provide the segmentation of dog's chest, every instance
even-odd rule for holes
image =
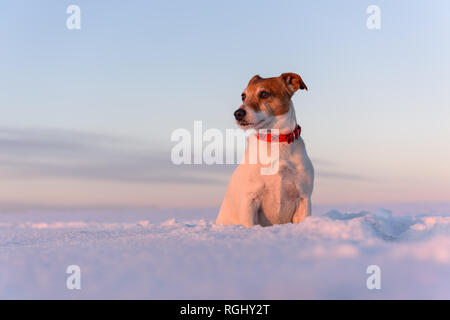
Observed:
[[[299,180],[298,174],[295,167],[290,163],[285,162],[281,163],[277,174],[264,177],[264,184],[265,186],[261,205],[260,216],[261,224],[266,225],[290,222],[294,213],[300,196],[300,192],[298,188]]]

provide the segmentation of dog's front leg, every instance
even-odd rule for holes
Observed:
[[[252,227],[258,224],[257,218],[257,214],[260,207],[260,201],[259,199],[254,197],[249,197],[251,198],[245,198],[241,199],[241,201],[239,209],[239,221],[243,226],[248,227],[246,228]]]
[[[311,201],[310,197],[301,197],[299,199],[297,207],[295,213],[294,213],[292,222],[295,223],[299,223],[305,219],[306,217],[311,215]]]

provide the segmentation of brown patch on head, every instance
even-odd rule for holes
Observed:
[[[251,108],[256,111],[264,112],[271,115],[276,116],[284,114],[289,111],[291,98],[295,91],[299,89],[307,89],[307,88],[300,76],[294,73],[285,73],[278,77],[266,78],[262,78],[258,75],[254,76],[249,82],[247,87],[242,94],[243,104]]]

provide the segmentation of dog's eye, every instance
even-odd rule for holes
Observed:
[[[270,95],[270,93],[266,91],[261,91],[259,94],[259,98],[264,99],[269,97]]]
[[[246,97],[246,94],[244,93],[241,94],[242,101],[244,101]]]

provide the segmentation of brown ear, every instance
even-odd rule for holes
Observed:
[[[284,73],[279,77],[281,77],[284,83],[285,84],[290,95],[292,95],[299,89],[303,90],[304,89],[308,90],[307,87],[300,76],[298,74],[292,73]]]
[[[258,81],[263,79],[258,75],[256,75],[254,76],[250,79],[249,84],[257,82]]]

